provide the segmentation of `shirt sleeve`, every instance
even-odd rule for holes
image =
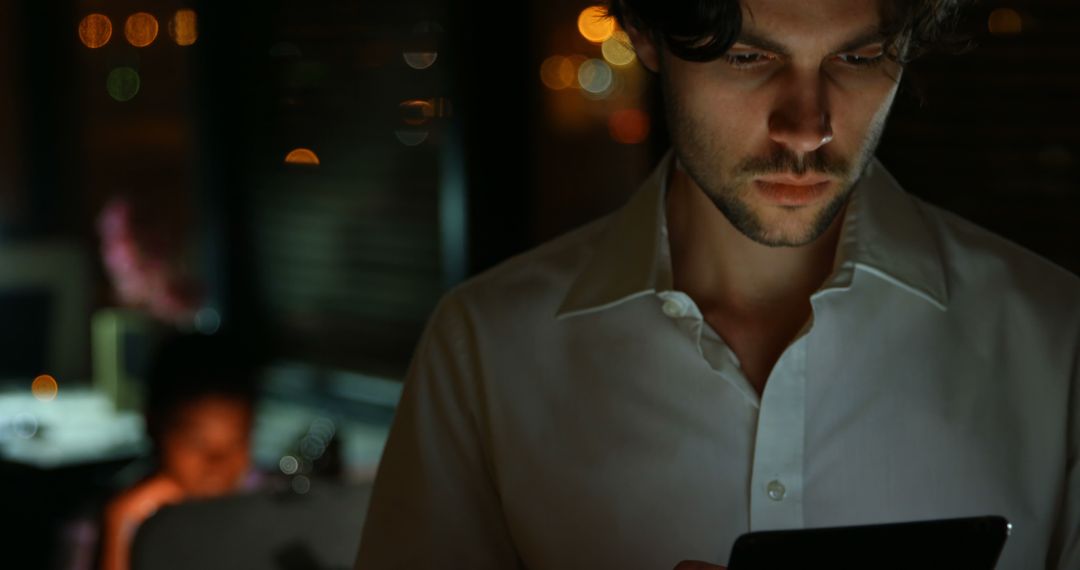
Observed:
[[[1060,515],[1052,539],[1046,566],[1047,570],[1069,570],[1080,569],[1080,347],[1074,358],[1069,395],[1066,476],[1065,481],[1066,487]]]
[[[477,345],[472,327],[462,304],[453,292],[442,299],[428,323],[411,362],[400,401],[379,466],[365,523],[355,568],[366,570],[409,568],[513,568],[521,566],[507,530],[483,437]]]

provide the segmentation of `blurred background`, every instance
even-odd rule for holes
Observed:
[[[162,0],[6,0],[0,3],[0,309],[0,334],[0,543],[22,568],[93,568],[99,554],[97,516],[112,497],[144,476],[151,449],[142,412],[156,346],[176,333],[241,337],[260,362],[251,436],[252,467],[267,476],[267,499],[227,506],[242,521],[256,514],[284,529],[267,567],[345,567],[355,550],[366,499],[414,343],[432,307],[447,288],[518,253],[612,210],[626,200],[668,147],[657,86],[635,59],[624,33],[582,1],[486,3],[437,0],[267,0],[259,3]],[[911,66],[878,155],[908,191],[1002,234],[1074,272],[1080,272],[1077,219],[1080,208],[1080,4],[1063,0],[983,1],[962,24],[976,44],[965,56],[931,56]],[[333,546],[311,547],[333,534],[312,521],[348,526]],[[198,526],[198,513],[185,512],[172,523],[181,529]]]

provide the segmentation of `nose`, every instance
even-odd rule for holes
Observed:
[[[817,76],[810,78],[792,78],[778,86],[780,94],[768,120],[769,135],[772,140],[800,156],[817,150],[832,141],[833,135],[824,82]]]

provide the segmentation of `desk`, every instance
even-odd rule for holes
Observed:
[[[116,413],[105,395],[83,388],[62,389],[55,400],[39,402],[27,390],[0,392],[0,478],[3,488],[0,498],[0,510],[4,515],[0,527],[5,547],[5,568],[53,568],[57,562],[59,524],[84,511],[97,509],[112,492],[117,473],[148,452],[149,446],[141,417],[133,412]]]
[[[0,393],[0,460],[42,469],[51,469],[76,465],[128,459],[144,454],[150,449],[141,414],[129,411],[117,412],[105,395],[86,388],[60,389],[56,399],[49,401],[39,401],[26,390]]]

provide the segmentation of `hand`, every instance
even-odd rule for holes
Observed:
[[[105,510],[103,524],[101,568],[105,570],[126,570],[129,566],[129,558],[131,543],[138,526],[162,506],[182,501],[184,495],[183,490],[171,478],[158,474],[126,491],[111,501]]]
[[[685,560],[679,563],[674,570],[726,570],[726,567],[707,563],[706,562]]]

